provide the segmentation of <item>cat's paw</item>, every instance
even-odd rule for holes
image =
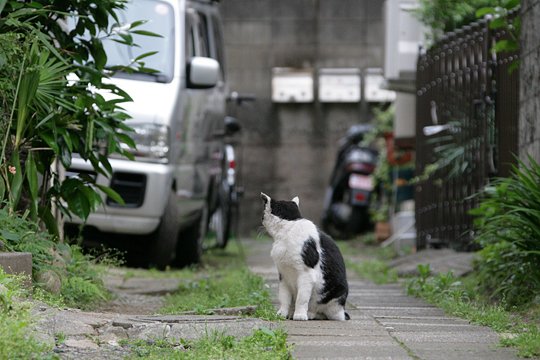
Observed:
[[[288,310],[279,309],[277,313],[277,315],[284,318],[288,318]]]
[[[298,321],[307,321],[308,319],[308,315],[306,313],[302,314],[299,314],[295,313],[293,317],[293,320]]]

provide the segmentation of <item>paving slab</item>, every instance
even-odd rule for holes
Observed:
[[[441,273],[453,272],[458,277],[469,273],[473,267],[474,253],[468,252],[460,252],[450,249],[426,249],[419,252],[398,258],[389,264],[396,270],[400,276],[418,275],[417,268],[419,264],[429,264],[432,273],[436,274]]]
[[[467,359],[506,360],[518,359],[515,350],[499,347],[499,335],[489,328],[470,324],[465,320],[445,315],[443,311],[417,298],[407,296],[402,284],[377,285],[359,278],[348,272],[350,293],[346,306],[347,310],[352,319],[346,322],[328,321],[284,321],[283,325],[289,334],[288,341],[294,345],[293,356],[298,359],[384,359],[447,360]],[[271,240],[246,241],[244,245],[248,251],[247,262],[253,272],[260,274],[269,284],[277,305],[277,273],[270,257]],[[466,272],[470,270],[471,255],[457,254],[451,250],[440,253],[417,253],[411,258],[397,262],[394,266],[407,266],[411,269],[415,269],[418,263],[426,263],[431,258],[435,270],[445,272],[452,268]]]

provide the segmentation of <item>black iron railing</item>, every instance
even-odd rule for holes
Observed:
[[[429,50],[419,56],[417,72],[417,119],[416,168],[417,174],[426,176],[417,184],[415,192],[416,208],[416,223],[419,249],[426,246],[448,246],[459,249],[471,248],[474,235],[472,216],[468,214],[469,210],[477,206],[478,199],[475,195],[495,176],[507,176],[517,150],[519,71],[509,72],[509,65],[519,57],[516,53],[493,53],[491,49],[495,42],[507,36],[504,30],[490,30],[488,21],[480,21],[449,34]],[[429,169],[438,169],[429,175]]]

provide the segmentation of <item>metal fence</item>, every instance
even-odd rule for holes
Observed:
[[[419,248],[430,246],[445,246],[465,250],[473,247],[473,218],[468,212],[478,204],[477,194],[488,182],[491,177],[508,175],[517,150],[519,71],[509,72],[509,65],[519,57],[514,53],[495,54],[490,50],[495,42],[507,36],[505,32],[491,30],[487,21],[479,21],[449,34],[419,57],[417,72],[416,172],[422,180],[415,187],[417,243]],[[429,175],[429,170],[438,169]]]

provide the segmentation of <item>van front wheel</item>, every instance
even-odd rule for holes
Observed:
[[[173,259],[177,242],[179,229],[179,216],[175,193],[171,189],[168,199],[166,207],[158,228],[149,236],[148,243],[148,263],[150,267],[154,266],[159,269],[163,269],[170,264]]]
[[[197,219],[197,220],[181,231],[178,238],[178,242],[176,248],[176,258],[174,262],[175,266],[182,267],[199,263],[201,259],[203,248],[203,237],[206,233],[206,229],[208,222],[208,206],[205,205]]]

